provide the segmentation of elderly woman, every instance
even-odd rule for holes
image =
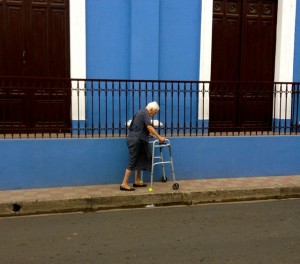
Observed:
[[[125,191],[132,191],[136,190],[128,185],[128,181],[130,177],[132,171],[135,171],[135,176],[134,180],[133,187],[145,187],[148,185],[140,182],[140,171],[151,171],[151,155],[148,141],[149,135],[157,137],[160,142],[162,142],[166,139],[164,137],[159,135],[154,128],[151,123],[151,119],[159,110],[159,106],[156,102],[152,102],[147,105],[145,109],[139,110],[134,117],[130,125],[129,132],[127,140],[127,144],[129,152],[129,159],[122,184],[120,186],[120,190]]]

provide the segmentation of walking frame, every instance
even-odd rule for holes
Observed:
[[[174,167],[172,154],[171,145],[170,141],[166,138],[164,142],[160,142],[159,140],[155,140],[149,143],[152,144],[152,151],[151,172],[151,183],[150,188],[152,189],[153,184],[154,168],[156,166],[161,164],[163,176],[161,177],[161,181],[163,182],[167,182],[167,178],[165,170],[165,164],[170,164],[171,166],[172,177],[174,182],[172,186],[173,190],[177,190],[179,189],[179,185],[180,184],[176,183]],[[169,150],[169,160],[165,160],[163,156],[163,149],[166,148]],[[157,149],[159,150],[159,154],[157,154]],[[143,177],[143,173],[141,176]]]

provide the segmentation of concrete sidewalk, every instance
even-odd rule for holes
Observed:
[[[138,188],[133,192],[120,191],[118,184],[53,188],[33,189],[0,191],[0,216],[10,216],[40,214],[52,213],[75,212],[84,212],[108,209],[161,206],[166,205],[191,205],[205,203],[254,200],[300,198],[300,175],[292,176],[280,176],[214,179],[186,180],[176,181],[179,185],[179,190],[172,190],[173,181],[169,181],[165,183],[159,182],[153,182],[153,192],[149,192],[147,188]]]

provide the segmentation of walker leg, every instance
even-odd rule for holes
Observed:
[[[153,143],[152,151],[152,155],[151,170],[151,174],[150,179],[151,181],[150,186],[152,190],[153,181],[154,165],[155,149],[155,143]]]
[[[162,179],[161,177],[162,182],[167,182],[167,180],[165,172],[165,167],[163,162],[162,165],[162,170],[163,174]],[[162,147],[160,147],[160,153],[161,161],[164,162],[162,150]]]
[[[169,148],[170,161],[171,165],[172,175],[174,183],[176,181],[175,176],[175,172],[174,168],[172,155],[171,146],[168,146]]]

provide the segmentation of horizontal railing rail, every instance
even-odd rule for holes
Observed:
[[[153,119],[153,124],[160,134],[170,137],[186,136],[231,136],[254,135],[298,135],[300,127],[300,83],[258,82],[212,82],[169,80],[73,79],[9,77],[0,77],[0,138],[53,138],[68,137],[72,138],[93,137],[126,137],[128,132],[128,126],[135,112],[147,105],[151,101],[157,101],[161,109]]]

